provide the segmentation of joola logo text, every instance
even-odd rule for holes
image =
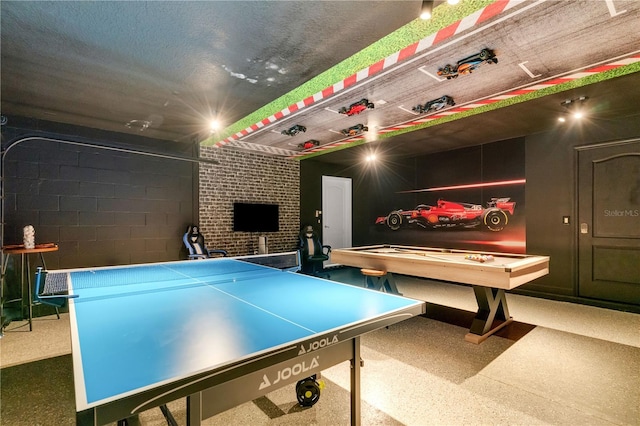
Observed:
[[[338,343],[338,338],[336,334],[332,337],[328,337],[317,340],[310,343],[306,346],[301,346],[300,350],[298,355],[302,355],[309,352],[314,351],[319,349],[333,344]]]
[[[277,372],[277,375],[271,379],[265,374],[261,383],[258,390],[262,390],[273,385],[275,385],[281,381],[286,380],[293,376],[296,376],[302,373],[318,367],[319,367],[319,356],[314,356],[310,362],[305,361],[297,363],[290,367],[286,367]]]

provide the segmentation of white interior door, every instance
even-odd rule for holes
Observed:
[[[352,182],[350,178],[346,178],[327,176],[322,176],[322,232],[323,244],[329,245],[333,248],[346,248],[352,246]],[[331,265],[331,261],[325,263],[325,266]]]

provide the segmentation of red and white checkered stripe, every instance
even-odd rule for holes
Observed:
[[[498,0],[493,3],[421,40],[385,58],[331,86],[288,107],[218,142],[214,146],[219,147],[239,139],[257,130],[318,101],[326,98],[375,74],[443,41],[479,24],[527,0]],[[305,154],[311,152],[305,150]]]
[[[566,76],[558,78],[500,95],[470,104],[454,108],[419,119],[404,123],[400,125],[392,126],[377,130],[379,135],[416,126],[424,123],[460,113],[508,99],[524,95],[554,86],[604,72],[613,69],[632,64],[640,61],[640,54],[636,54],[626,58],[614,61],[614,62],[598,66]],[[306,156],[315,153],[336,148],[346,144],[362,140],[366,136],[360,136],[341,141],[337,143],[324,145],[311,150],[298,153],[290,158],[296,158]]]
[[[601,65],[569,75],[533,85],[526,88],[519,89],[474,103],[450,109],[441,113],[431,115],[427,117],[397,126],[388,127],[379,131],[378,133],[386,133],[418,125],[430,121],[470,110],[507,99],[512,98],[534,92],[568,82],[576,80],[640,61],[640,55],[634,55],[627,58],[616,61],[605,65]]]

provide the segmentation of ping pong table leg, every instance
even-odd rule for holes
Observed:
[[[360,336],[353,338],[353,357],[351,360],[351,426],[359,426],[361,419],[361,401],[360,382],[361,370]]]
[[[200,426],[201,422],[202,412],[202,393],[198,392],[187,397],[186,406],[186,414],[187,426]]]
[[[166,404],[164,404],[159,407],[169,426],[178,426],[177,422],[168,408]]]

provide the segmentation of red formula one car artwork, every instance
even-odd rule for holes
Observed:
[[[357,124],[357,125],[350,127],[351,128],[341,130],[341,133],[346,136],[355,136],[367,131],[368,131],[368,127],[362,124]]]
[[[432,111],[437,111],[442,109],[448,106],[454,106],[455,104],[454,99],[446,95],[439,98],[429,101],[424,104],[420,104],[412,108],[413,111],[419,113],[424,113]]]
[[[406,225],[415,225],[426,229],[459,227],[466,228],[475,228],[483,224],[491,231],[501,231],[507,225],[509,216],[513,215],[516,203],[507,198],[492,198],[486,208],[478,204],[463,203],[439,200],[436,206],[419,205],[413,210],[395,210],[387,215],[376,219],[376,224],[387,225],[390,229],[395,231]]]
[[[359,114],[363,111],[367,109],[374,109],[374,104],[369,102],[368,99],[363,98],[359,101],[352,104],[348,107],[341,107],[338,112],[341,114],[345,114],[348,116]]]
[[[459,75],[465,74],[469,74],[483,63],[498,63],[498,59],[493,51],[485,48],[478,53],[459,60],[456,65],[452,65],[448,64],[438,70],[437,73],[439,76],[443,76],[449,79],[455,78]]]
[[[298,147],[304,150],[310,149],[319,145],[320,142],[317,140],[312,139],[312,140],[305,141],[304,143],[298,144]]]

